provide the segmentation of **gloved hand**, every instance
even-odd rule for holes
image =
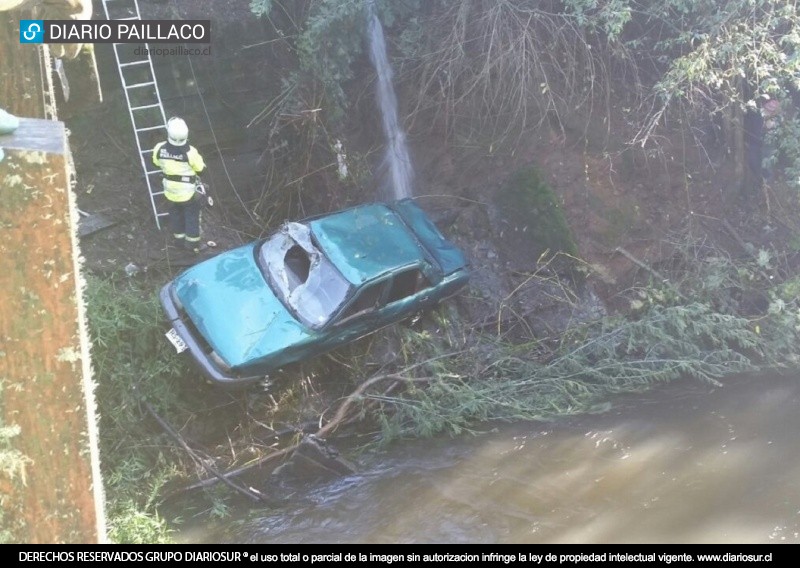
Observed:
[[[196,193],[200,195],[205,200],[205,204],[209,207],[213,207],[213,198],[209,195],[207,190],[208,186],[200,180],[199,176],[195,185],[195,189]]]

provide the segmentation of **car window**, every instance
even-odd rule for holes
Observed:
[[[319,327],[327,323],[330,318],[341,306],[350,291],[351,286],[314,244],[308,227],[300,223],[286,223],[281,230],[263,244],[259,252],[261,263],[280,300],[306,324],[313,327]]]
[[[363,312],[374,309],[382,297],[387,284],[386,280],[365,287],[360,290],[358,294],[351,303],[343,312],[340,319],[344,320]]]
[[[387,300],[388,304],[408,297],[430,286],[430,283],[423,273],[417,268],[412,268],[399,273],[395,275],[392,281]]]

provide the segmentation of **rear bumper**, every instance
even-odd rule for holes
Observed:
[[[159,296],[161,304],[171,325],[186,344],[188,352],[205,377],[213,384],[226,388],[240,388],[263,379],[265,375],[241,376],[225,372],[209,357],[192,331],[183,318],[172,296],[172,283],[167,283],[161,290]]]

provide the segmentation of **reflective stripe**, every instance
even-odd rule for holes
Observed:
[[[185,240],[189,242],[199,242],[201,239],[201,237],[191,237],[187,236],[186,238],[185,236]]]
[[[205,163],[197,150],[193,147],[177,147],[162,141],[153,148],[152,160],[154,165],[160,168],[164,176],[163,183],[164,195],[169,201],[180,203],[188,201],[195,195],[195,189],[196,175],[205,168]]]
[[[182,240],[185,238],[185,234],[181,233],[180,234],[176,233],[172,236],[177,240]]]
[[[195,194],[195,188],[194,184],[188,184],[181,182],[177,182],[171,181],[165,178],[163,181],[163,185],[165,197],[170,201],[175,202],[185,202],[190,200]]]

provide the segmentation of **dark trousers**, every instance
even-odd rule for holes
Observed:
[[[174,236],[179,239],[185,239],[190,242],[196,242],[200,240],[200,223],[201,201],[196,195],[186,202],[170,202],[169,215],[170,225]]]

